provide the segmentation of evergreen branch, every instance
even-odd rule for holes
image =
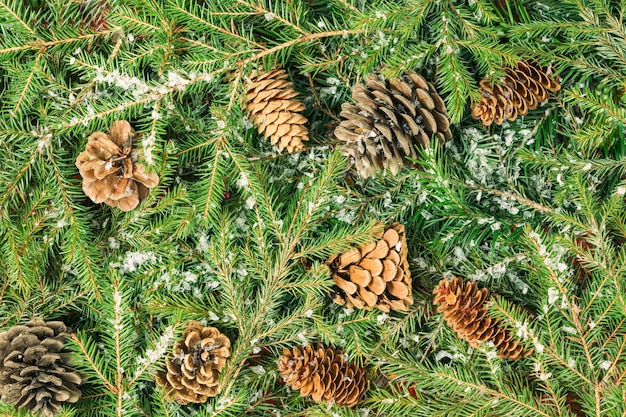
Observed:
[[[356,7],[347,1],[345,0],[333,0],[331,1],[337,2],[347,8],[357,13],[361,13],[361,11]]]
[[[92,293],[93,297],[97,300],[101,299],[101,295],[96,274],[93,270],[90,257],[86,249],[88,246],[82,239],[83,233],[78,229],[82,223],[77,218],[73,204],[66,187],[65,182],[53,155],[49,151],[50,163],[54,172],[54,178],[56,179],[64,205],[64,210],[68,215],[73,233],[72,239],[65,258],[69,261],[74,258],[77,252],[80,254],[80,263],[85,267],[85,276],[87,279],[86,289]]]
[[[469,189],[478,190],[486,193],[492,195],[509,199],[512,199],[528,207],[541,212],[546,213],[553,214],[555,213],[553,209],[542,204],[538,203],[520,195],[515,192],[511,191],[504,191],[496,189],[484,187],[478,184],[467,184],[467,183],[463,186]]]
[[[217,137],[216,143],[216,148],[214,158],[211,163],[212,165],[212,169],[209,178],[209,186],[208,190],[206,194],[206,199],[203,212],[203,216],[208,219],[209,213],[212,209],[212,201],[211,201],[214,196],[214,189],[217,181],[218,181],[217,177],[219,162],[221,158],[221,154],[223,151],[223,147],[226,139],[224,132]]]
[[[96,364],[96,360],[91,356],[90,351],[80,338],[76,334],[72,334],[72,339],[82,353],[82,357],[86,360],[91,368],[95,373],[106,389],[115,394],[117,393],[117,387],[111,382],[106,377],[100,370],[99,366]]]
[[[117,413],[118,417],[123,417],[123,399],[125,391],[124,378],[122,363],[122,352],[120,340],[121,338],[120,331],[122,327],[122,313],[121,309],[122,295],[119,289],[119,283],[117,278],[113,278],[112,290],[114,319],[113,326],[113,337],[115,345],[116,380],[117,407]]]
[[[177,5],[171,6],[177,11],[183,15],[188,17],[198,22],[227,36],[232,37],[241,41],[246,44],[250,44],[261,50],[266,50],[266,48],[260,44],[233,32],[218,26],[212,23],[193,14]]]
[[[245,0],[236,0],[238,4],[244,5],[255,9],[257,14],[261,14],[265,15],[272,12],[261,6],[260,2],[256,4],[253,4]],[[277,14],[272,13],[272,18],[275,19],[297,31],[303,35],[310,35],[310,33],[304,30],[298,26],[288,21]]]
[[[38,70],[38,65],[39,61],[43,54],[39,53],[35,59],[35,61],[32,66],[31,71],[28,76],[25,83],[24,87],[18,98],[17,102],[13,110],[13,114],[17,114],[19,108],[22,103],[31,83],[31,81],[34,75],[36,70]]]
[[[105,37],[116,33],[118,28],[99,32],[98,33],[81,35],[76,37],[45,42],[40,40],[30,42],[26,44],[19,46],[1,49],[0,50],[0,55],[13,52],[28,50],[36,50],[42,53],[48,49],[56,46],[88,40],[90,40],[101,37]]]
[[[4,0],[0,0],[0,6],[1,6],[17,21],[28,31],[32,34],[36,36],[36,32],[25,22],[8,6]]]

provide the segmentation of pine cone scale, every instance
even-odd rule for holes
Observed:
[[[81,394],[78,388],[82,381],[79,375],[73,371],[69,363],[70,354],[64,347],[64,342],[69,336],[69,331],[62,322],[31,321],[25,325],[15,326],[9,330],[0,334],[0,397],[5,403],[34,412],[46,417],[51,417],[58,414],[63,403],[69,402],[74,403],[79,400]]]
[[[219,376],[230,354],[230,340],[217,329],[212,327],[204,327],[196,321],[191,321],[182,339],[175,343],[172,354],[166,359],[166,371],[158,373],[156,377],[157,385],[165,387],[167,397],[175,400],[181,404],[196,403],[204,403],[211,397],[216,396],[220,392]]]
[[[550,93],[554,93],[560,89],[560,84],[554,79],[550,77],[548,71],[532,64],[519,61],[515,68],[506,68],[505,77],[497,84],[491,86],[486,78],[479,82],[479,91],[481,95],[481,101],[472,105],[472,117],[482,120],[483,125],[488,126],[493,123],[502,124],[505,119],[512,121],[519,116],[524,116],[531,110],[536,109],[539,104],[545,102],[548,98]]]
[[[485,305],[491,295],[487,288],[479,288],[475,281],[464,282],[456,276],[452,280],[446,279],[441,280],[438,286],[433,290],[434,298],[433,303],[437,305],[437,311],[443,313],[443,317],[446,322],[457,334],[460,338],[466,340],[472,347],[477,348],[481,343],[490,342],[494,344],[498,357],[505,359],[511,359],[516,360],[532,354],[532,351],[525,350],[523,346],[513,339],[508,329],[504,328],[498,321],[489,317]]]
[[[291,351],[284,348],[283,353],[278,359],[277,365],[279,373],[287,385],[293,389],[300,391],[301,396],[311,396],[315,402],[334,402],[339,405],[351,407],[358,403],[367,387],[364,371],[353,364],[344,361],[340,352],[330,348],[325,348],[319,344],[314,346],[308,345],[302,350],[296,346]]]
[[[403,225],[395,223],[379,234],[377,241],[353,248],[340,255],[330,257],[327,261],[330,267],[333,280],[344,294],[337,294],[333,300],[342,306],[370,309],[377,308],[386,312],[392,310],[407,310],[409,305],[413,303],[410,272],[408,268],[406,241]]]
[[[292,83],[288,79],[288,74],[282,69],[277,69],[269,72],[256,71],[251,75],[247,88],[245,105],[248,116],[266,140],[269,138],[272,145],[278,145],[280,151],[285,149],[289,152],[299,151],[304,147],[303,142],[308,140],[308,129],[304,126],[308,119],[298,113],[306,108],[296,98],[298,94],[292,87]]]
[[[111,126],[108,134],[101,132],[95,132],[89,138],[85,150],[77,157],[76,164],[83,179],[82,188],[85,194],[96,204],[102,203],[128,211],[134,209],[147,194],[147,189],[158,185],[159,177],[154,173],[146,174],[143,166],[136,163],[137,157],[136,153],[132,151],[132,143],[135,136],[135,132],[127,121],[115,121]]]
[[[432,85],[415,73],[410,72],[398,78],[383,80],[372,74],[364,78],[365,84],[358,84],[353,87],[352,94],[354,104],[344,102],[340,114],[344,119],[335,129],[335,136],[341,143],[341,149],[353,160],[358,174],[365,178],[374,174],[379,167],[389,171],[394,175],[398,172],[399,168],[408,164],[408,159],[417,157],[414,145],[429,146],[430,136],[435,135],[442,141],[451,137],[450,124],[446,115],[445,106]]]

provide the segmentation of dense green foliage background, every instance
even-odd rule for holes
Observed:
[[[32,318],[64,320],[76,333],[71,345],[85,382],[82,401],[66,409],[66,416],[616,416],[626,417],[626,262],[625,174],[626,1],[592,0],[398,0],[0,0],[0,327],[4,329]],[[455,137],[442,148],[425,149],[413,168],[365,181],[358,179],[336,147],[332,134],[342,102],[350,100],[350,88],[370,71],[392,76],[413,68],[434,82],[448,107]],[[404,223],[408,237],[415,303],[407,314],[353,311],[332,304],[333,283],[324,261],[329,255],[371,239],[376,221]],[[120,119],[128,119],[137,131],[147,166],[162,179],[137,209],[128,213],[94,204],[83,194],[75,161],[90,134]],[[191,318],[217,327],[231,338],[234,352],[222,376],[222,393],[207,404],[184,406],[166,402],[152,377],[164,364],[165,353]],[[346,349],[347,356],[367,367],[371,383],[364,402],[353,410],[311,402],[281,384],[274,364],[283,347],[317,341]],[[490,306],[490,312],[509,326],[536,354],[516,363],[496,359],[488,346],[474,351],[448,328],[433,308],[430,293],[441,277],[455,275],[476,280],[500,295]],[[278,63],[288,70],[307,107],[311,140],[300,154],[279,154],[259,137],[242,111],[245,80],[255,67],[270,68]],[[523,119],[486,129],[468,117],[470,102],[478,99],[478,81],[484,77],[496,80],[519,59],[533,59],[557,72],[563,86],[558,95]],[[7,406],[0,406],[2,416],[23,415]]]

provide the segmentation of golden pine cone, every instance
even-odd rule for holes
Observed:
[[[353,104],[344,102],[340,115],[345,118],[337,127],[334,132],[337,139],[342,142],[341,149],[352,158],[359,176],[366,178],[372,176],[381,167],[395,175],[401,166],[410,163],[407,158],[417,158],[415,146],[428,147],[432,136],[436,136],[441,144],[451,137],[450,124],[444,103],[432,84],[416,73],[412,71],[400,77],[383,81],[379,75],[370,74],[365,79],[366,85],[358,84],[352,90]]]
[[[156,378],[157,385],[165,387],[168,398],[173,399],[181,404],[196,403],[204,403],[211,397],[216,396],[220,390],[218,379],[220,372],[223,368],[231,352],[230,340],[217,329],[213,327],[205,327],[196,321],[190,321],[182,339],[174,344],[173,353],[166,360],[167,371],[157,373]]]
[[[345,294],[345,298],[341,295],[335,295],[334,301],[349,308],[355,307],[370,310],[375,307],[385,312],[392,310],[406,311],[409,305],[413,304],[411,273],[409,269],[407,258],[407,246],[404,226],[394,222],[391,226],[380,232],[377,241],[361,246],[357,246],[338,256],[332,256],[327,262],[330,266],[334,281]]]
[[[19,409],[28,410],[43,417],[51,417],[60,413],[63,403],[76,403],[81,397],[80,385],[82,379],[73,369],[70,364],[71,351],[64,347],[64,343],[70,337],[69,330],[61,321],[45,322],[38,319],[22,325],[17,325],[0,334],[0,397],[3,402]]]
[[[135,136],[134,130],[127,121],[115,121],[111,126],[109,133],[95,132],[89,137],[85,151],[81,152],[76,161],[76,165],[83,179],[82,188],[86,195],[95,203],[102,203],[119,208],[124,211],[129,211],[135,208],[143,198],[147,196],[149,188],[155,187],[160,180],[155,173],[146,174],[144,166],[137,163],[138,153],[132,149],[132,143]]]
[[[272,145],[278,145],[281,152],[284,148],[290,153],[300,151],[303,147],[303,141],[309,141],[308,130],[305,124],[308,120],[300,112],[305,109],[302,102],[294,98],[299,94],[292,88],[292,84],[288,77],[288,73],[283,69],[275,69],[269,72],[253,71],[247,86],[245,107],[249,118],[258,129],[259,133],[264,135],[265,139],[269,137]]]
[[[560,90],[560,85],[558,81],[550,77],[550,72],[538,66],[520,60],[514,69],[509,68],[505,69],[505,76],[503,80],[492,87],[487,79],[481,80],[479,90],[482,96],[481,101],[472,105],[472,116],[477,119],[481,119],[484,126],[488,126],[494,123],[500,125],[506,119],[512,121],[518,117],[526,115],[528,111],[536,109],[539,104],[547,100],[549,93]]]
[[[303,348],[295,347],[291,350],[284,348],[283,353],[278,359],[277,368],[285,383],[295,390],[299,390],[302,396],[310,395],[317,402],[335,403],[339,405],[350,407],[358,404],[367,388],[368,384],[365,371],[354,363],[344,361],[341,351],[329,347],[325,348],[320,344],[308,345]]]
[[[500,322],[488,316],[485,304],[490,297],[490,291],[486,288],[479,289],[475,281],[463,282],[461,278],[455,277],[451,279],[442,279],[434,290],[434,304],[438,304],[437,311],[443,313],[444,320],[457,334],[460,338],[466,340],[473,348],[477,348],[480,343],[493,342],[499,358],[516,360],[531,355],[532,351],[526,350],[512,336],[510,331],[502,326]]]

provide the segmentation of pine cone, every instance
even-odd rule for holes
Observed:
[[[285,147],[289,153],[299,151],[304,147],[302,141],[308,141],[308,129],[304,125],[308,120],[298,112],[305,109],[302,103],[296,99],[297,93],[292,87],[292,83],[288,78],[288,73],[282,69],[275,69],[269,72],[254,71],[247,85],[246,102],[246,109],[249,117],[258,129],[259,133],[264,135],[266,140],[269,136],[272,145],[278,145],[281,152]]]
[[[160,180],[156,174],[146,174],[143,165],[136,163],[138,159],[138,153],[132,149],[132,143],[135,133],[133,129],[127,121],[115,121],[111,126],[109,134],[101,132],[95,132],[90,136],[85,150],[77,157],[76,164],[83,179],[82,188],[86,195],[95,203],[102,203],[128,211],[133,210],[148,193],[148,189],[156,186]]]
[[[329,347],[325,348],[320,344],[308,345],[303,348],[295,347],[291,350],[284,349],[283,354],[278,359],[277,368],[285,383],[295,390],[299,390],[302,396],[311,395],[314,401],[331,403],[351,407],[358,403],[366,390],[368,385],[365,371],[353,363],[344,361],[341,351]]]
[[[415,146],[429,147],[431,137],[436,136],[441,144],[447,139],[451,138],[450,123],[447,117],[445,104],[432,85],[419,75],[412,71],[398,78],[383,80],[377,75],[370,74],[365,79],[367,85],[357,84],[351,92],[355,104],[343,103],[340,115],[346,119],[337,126],[334,133],[338,140],[342,142],[341,149],[353,159],[358,174],[365,178],[372,176],[380,166],[395,175],[400,167],[411,163],[405,158],[417,158]]]
[[[175,399],[179,404],[198,403],[204,403],[211,397],[216,396],[220,390],[218,380],[220,372],[231,352],[230,340],[217,329],[213,327],[204,327],[196,321],[190,321],[184,336],[184,340],[180,340],[174,345],[173,354],[166,359],[167,372],[159,372],[156,377],[157,385],[165,387],[168,398]]]
[[[338,256],[333,256],[328,260],[335,283],[345,294],[345,298],[341,295],[337,295],[333,298],[338,304],[370,310],[374,307],[386,312],[393,310],[407,310],[407,306],[413,304],[411,276],[407,259],[407,244],[403,225],[394,223],[378,236],[378,241],[362,246],[358,246]]]
[[[473,348],[477,348],[480,343],[487,342],[493,342],[499,358],[516,360],[531,355],[532,351],[527,350],[514,339],[509,330],[502,326],[500,322],[488,316],[485,304],[490,296],[490,291],[486,288],[479,289],[475,281],[465,282],[455,276],[452,280],[442,279],[434,290],[434,304],[438,304],[437,311],[442,313],[446,322],[458,335],[462,339],[466,340]]]
[[[0,392],[2,401],[19,409],[27,410],[44,417],[49,417],[59,414],[64,403],[75,403],[82,397],[78,387],[81,383],[81,378],[70,366],[70,350],[64,348],[64,344],[69,335],[70,330],[60,321],[47,322],[35,320],[22,325],[17,325],[0,334]]]
[[[519,61],[514,69],[509,68],[505,69],[505,77],[500,83],[491,87],[487,79],[481,80],[479,90],[482,96],[481,101],[472,106],[472,116],[477,119],[481,119],[484,126],[488,126],[494,123],[500,125],[506,119],[513,121],[519,116],[524,116],[531,110],[536,109],[538,105],[548,99],[549,92],[555,92],[560,90],[560,84],[550,77],[551,72],[533,64]]]

